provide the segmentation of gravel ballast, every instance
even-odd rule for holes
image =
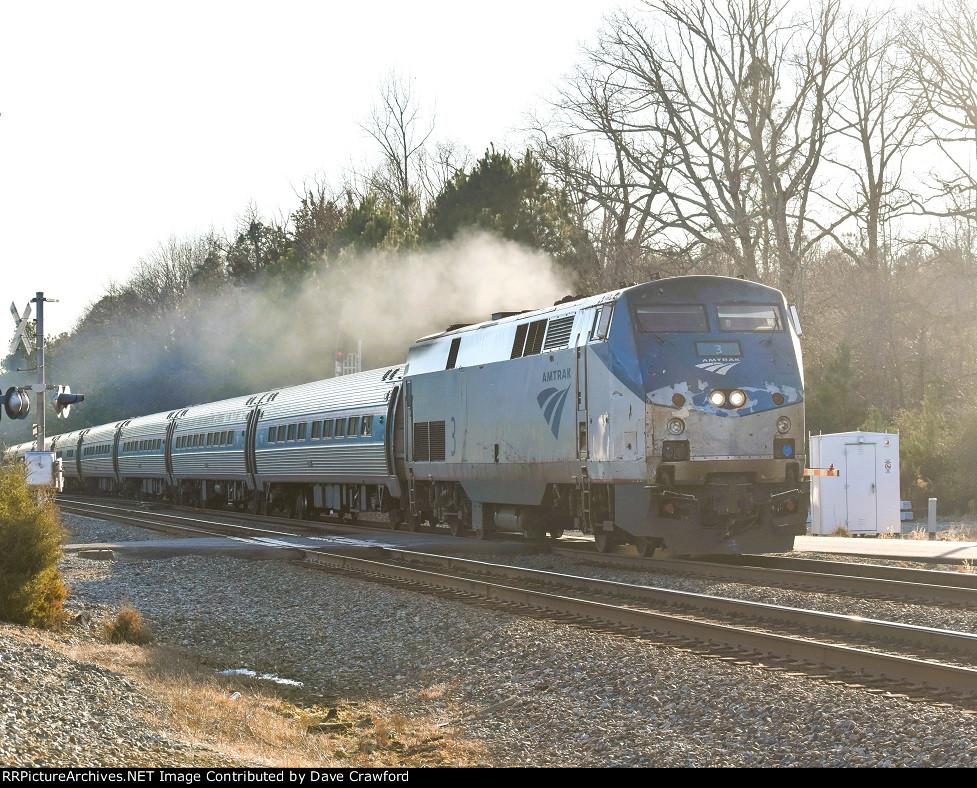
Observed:
[[[216,668],[247,668],[303,682],[310,694],[324,699],[385,697],[409,713],[440,714],[462,734],[485,741],[499,765],[822,766],[905,765],[970,766],[977,754],[977,718],[956,709],[884,696],[826,681],[703,657],[689,652],[561,623],[525,618],[460,602],[278,562],[188,556],[152,562],[120,561],[94,564],[75,557],[65,561],[70,574],[82,570],[73,583],[78,602],[89,606],[133,604],[143,612],[159,637],[204,656]],[[451,717],[446,710],[455,705],[468,711]],[[532,562],[552,562],[554,558],[536,556]]]
[[[521,617],[457,601],[276,562],[248,561],[225,557],[187,556],[149,562],[122,560],[95,563],[71,556],[64,562],[76,605],[98,610],[128,602],[140,609],[160,639],[197,653],[216,669],[246,668],[303,682],[312,700],[385,698],[409,714],[439,715],[460,734],[485,741],[498,765],[819,766],[907,765],[971,766],[977,753],[977,718],[956,709],[881,695],[826,681],[703,657],[690,652],[565,624]],[[536,556],[530,562],[552,564],[555,558]]]

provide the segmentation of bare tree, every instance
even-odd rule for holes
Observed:
[[[924,102],[916,89],[913,70],[899,39],[897,23],[889,12],[879,15],[866,15],[853,23],[849,36],[853,44],[845,59],[843,74],[846,78],[833,117],[833,128],[840,136],[841,145],[838,150],[826,152],[825,158],[843,171],[842,184],[853,184],[854,188],[837,187],[834,181],[819,192],[823,200],[835,208],[835,216],[850,216],[857,230],[846,235],[836,230],[829,231],[837,246],[852,262],[879,273],[888,267],[893,222],[912,211],[917,202],[916,195],[903,185],[906,174],[907,157],[918,144],[925,117]],[[812,215],[811,222],[825,231],[825,224]]]
[[[932,215],[965,218],[969,223],[977,222],[977,11],[970,0],[943,0],[933,10],[921,12],[906,25],[904,40],[911,57],[921,97],[925,103],[930,140],[941,152],[945,170],[932,172],[937,192],[937,204],[931,202],[924,208]]]
[[[786,0],[706,0],[702,3],[647,0],[649,15],[618,14],[590,55],[587,70],[578,73],[572,96],[565,94],[558,106],[574,124],[573,134],[599,140],[605,151],[597,154],[591,177],[582,171],[584,162],[558,158],[553,143],[546,159],[563,167],[586,199],[599,206],[615,224],[613,237],[654,242],[658,250],[707,250],[710,256],[729,260],[734,272],[752,277],[776,277],[783,288],[793,290],[805,254],[847,218],[839,216],[818,226],[810,221],[817,176],[831,127],[828,123],[843,85],[843,70],[850,47],[840,24],[840,0],[828,0],[808,18],[790,18]]]
[[[413,79],[400,77],[392,72],[381,88],[379,97],[372,110],[370,121],[361,127],[380,145],[383,162],[368,180],[369,187],[396,205],[401,218],[407,226],[412,226],[419,219],[425,154],[425,147],[434,130],[434,119],[424,113],[417,97]]]
[[[597,254],[597,279],[600,284],[614,285],[624,280],[638,278],[643,260],[669,242],[657,212],[657,203],[663,195],[663,174],[669,159],[669,149],[663,136],[651,137],[631,133],[627,128],[628,92],[615,81],[615,75],[591,55],[588,63],[577,70],[573,78],[554,103],[550,118],[532,118],[532,128],[537,155],[564,190],[575,209],[577,225],[590,235]]]

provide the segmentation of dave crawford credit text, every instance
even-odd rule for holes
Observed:
[[[21,783],[51,782],[86,783],[124,782],[193,783],[259,783],[268,782],[279,783],[304,784],[409,782],[409,771],[405,769],[397,770],[365,770],[347,769],[333,770],[325,769],[217,770],[115,769],[109,770],[87,769],[75,769],[52,771],[25,769],[0,769],[0,782]]]

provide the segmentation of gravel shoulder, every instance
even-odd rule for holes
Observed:
[[[407,717],[437,722],[453,734],[485,745],[484,764],[513,766],[883,766],[899,765],[972,766],[977,755],[977,717],[954,709],[882,695],[824,681],[706,657],[687,651],[561,623],[524,618],[442,598],[281,563],[218,557],[188,556],[148,562],[121,560],[100,563],[69,556],[64,562],[73,609],[97,616],[128,602],[144,613],[160,642],[181,648],[215,669],[244,668],[301,682],[308,703],[383,701]],[[75,541],[83,541],[76,528],[86,528],[85,541],[110,541],[89,531],[96,526],[66,518]],[[197,757],[193,752],[145,749],[146,758],[172,759]],[[4,703],[4,715],[21,714],[22,703]],[[28,690],[41,693],[50,683],[35,677]],[[530,562],[549,563],[555,559],[536,555]],[[5,652],[8,638],[0,628],[0,643]],[[10,762],[0,743],[0,762]]]
[[[158,701],[141,687],[124,676],[93,663],[74,659],[57,650],[51,637],[10,625],[0,626],[0,766],[60,767],[113,766],[230,766],[246,765],[197,744],[186,741],[177,731],[150,721],[165,715]]]

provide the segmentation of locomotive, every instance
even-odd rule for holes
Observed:
[[[519,533],[531,538],[558,538],[569,528],[592,534],[600,552],[628,542],[643,556],[662,546],[682,555],[791,550],[794,536],[805,532],[810,486],[804,475],[804,390],[797,315],[779,290],[734,277],[685,276],[659,279],[590,297],[565,299],[546,309],[493,315],[491,321],[459,326],[414,341],[403,364],[130,419],[54,436],[43,447],[61,458],[68,489],[170,500],[195,506],[284,512],[297,518],[323,514],[385,520],[394,528],[445,524],[453,534]],[[7,451],[18,458],[34,446],[24,443]]]

